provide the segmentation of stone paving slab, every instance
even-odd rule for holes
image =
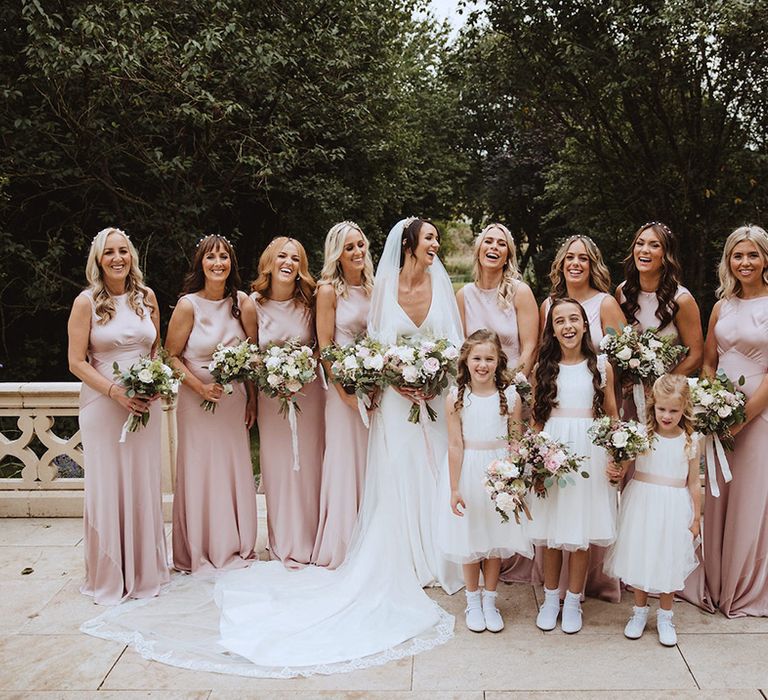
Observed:
[[[763,688],[768,687],[768,634],[679,634],[678,644],[700,687],[704,689],[736,689]]]
[[[211,694],[211,690],[203,690],[199,691],[66,691],[0,692],[0,700],[142,700],[146,699],[155,700],[207,700]]]

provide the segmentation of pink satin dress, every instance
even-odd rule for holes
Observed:
[[[179,393],[177,412],[178,438],[176,485],[173,512],[173,566],[180,571],[194,572],[245,567],[254,557],[257,528],[256,493],[250,453],[249,433],[245,424],[246,392],[242,383],[233,383],[233,394],[224,394],[213,413],[203,410],[201,396],[183,384]],[[184,297],[194,308],[194,324],[181,358],[188,370],[205,384],[214,380],[207,367],[218,344],[229,346],[245,339],[245,333],[239,320],[231,315],[232,299],[208,300],[197,294],[189,294]]]
[[[768,616],[768,463],[768,408],[747,424],[735,437],[735,449],[727,455],[733,478],[729,484],[724,483],[720,469],[716,473],[721,496],[715,499],[707,492],[704,515],[704,562],[707,587],[712,601],[727,617]],[[739,388],[749,399],[765,379],[768,368],[768,297],[741,299],[734,297],[723,302],[714,330],[719,355],[718,366],[736,384],[742,375],[746,382]]]
[[[262,484],[266,499],[269,548],[271,558],[282,561],[288,568],[298,568],[310,563],[317,535],[322,466],[325,438],[325,393],[320,380],[317,379],[302,389],[298,402],[297,422],[300,470],[296,471],[293,467],[291,430],[287,418],[279,413],[280,401],[276,398],[270,398],[259,392],[258,402],[259,454]],[[271,342],[283,342],[297,338],[303,343],[313,347],[316,343],[313,312],[296,299],[281,301],[267,299],[260,302],[256,299],[258,318],[259,344],[262,348]]]
[[[343,402],[335,386],[330,385],[326,394],[325,417],[325,451],[322,468],[318,529],[311,563],[335,569],[343,562],[356,520],[363,491],[369,431],[365,426],[358,411],[351,408]],[[336,304],[334,342],[341,346],[352,343],[358,335],[365,333],[370,299],[362,287],[347,287],[348,297],[338,296]]]
[[[99,604],[114,605],[127,598],[145,598],[155,596],[169,579],[162,510],[161,473],[161,408],[158,401],[151,403],[149,424],[136,432],[129,432],[124,443],[119,442],[123,424],[130,415],[121,405],[83,383],[81,389],[79,419],[84,455],[85,476],[84,543],[86,576],[80,591]],[[88,352],[89,363],[104,377],[113,380],[113,362],[117,362],[122,371],[128,369],[143,356],[149,356],[157,333],[147,308],[142,319],[128,305],[128,295],[114,296],[115,316],[105,324],[99,324],[96,314],[92,313]],[[91,291],[83,291],[93,307]]]
[[[516,311],[513,303],[506,310],[498,305],[498,287],[491,289],[479,288],[474,282],[463,286],[464,315],[467,336],[480,329],[492,330],[498,335],[507,358],[508,368],[513,369],[518,365],[521,352]]]

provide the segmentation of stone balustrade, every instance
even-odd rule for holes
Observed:
[[[0,517],[70,517],[83,515],[83,456],[79,430],[76,424],[79,408],[80,382],[29,382],[25,383],[0,383]],[[175,472],[176,428],[174,405],[163,405],[162,420],[162,484],[165,517],[169,520]]]

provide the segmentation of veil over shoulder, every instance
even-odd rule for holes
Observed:
[[[372,420],[367,474],[360,512],[346,560],[336,571],[310,566],[298,571],[286,570],[280,562],[258,562],[246,569],[209,576],[178,576],[159,598],[124,603],[80,627],[87,634],[132,644],[143,657],[186,668],[261,677],[285,677],[341,672],[373,666],[430,649],[451,639],[455,620],[426,594],[421,586],[439,583],[450,593],[461,587],[460,568],[439,559],[430,535],[413,534],[434,522],[436,484],[419,451],[425,449],[420,428],[406,421],[409,403],[389,388]],[[422,326],[414,326],[397,302],[397,285],[404,219],[391,230],[377,271],[368,330],[385,342],[393,342],[403,333],[428,333],[461,342],[461,327],[449,277],[437,259],[432,266],[432,306]],[[398,439],[386,443],[393,430]],[[434,438],[442,437],[436,425]],[[400,451],[390,452],[396,442]]]

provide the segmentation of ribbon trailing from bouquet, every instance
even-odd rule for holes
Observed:
[[[122,427],[119,443],[121,444],[126,442],[127,434],[130,428],[131,418],[134,417],[130,414],[128,418],[124,423]]]
[[[421,426],[426,449],[428,465],[436,481],[438,477],[438,472],[433,449],[428,427],[427,422],[430,421],[429,414],[425,399],[420,399],[418,403],[419,407],[419,422]]]
[[[300,471],[299,456],[298,435],[297,424],[296,407],[294,401],[288,399],[288,420],[291,432],[291,438],[293,458],[293,471]]]
[[[720,493],[717,481],[717,463],[719,462],[725,484],[732,480],[732,476],[722,443],[718,435],[715,434],[705,435],[704,441],[705,447],[705,460],[710,491],[713,497],[719,497]]]
[[[365,428],[369,428],[369,420],[368,413],[369,403],[365,400],[369,398],[367,396],[363,397],[356,395],[358,411]]]
[[[640,423],[644,424],[646,420],[646,407],[645,388],[642,382],[633,384],[633,399],[635,404],[638,420]]]

